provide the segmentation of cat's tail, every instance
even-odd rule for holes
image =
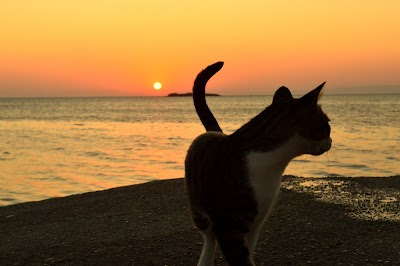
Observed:
[[[205,95],[205,88],[208,80],[222,68],[224,63],[222,62],[218,62],[209,66],[199,73],[196,78],[194,82],[193,91],[193,98],[196,111],[202,123],[207,131],[215,131],[222,132],[220,127],[214,116],[210,110],[206,102]]]

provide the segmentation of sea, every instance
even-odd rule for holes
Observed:
[[[103,97],[99,98],[0,98],[0,206],[64,196],[163,179],[180,178],[184,176],[184,160],[188,147],[194,138],[205,131],[198,118],[191,97]],[[319,101],[331,120],[333,145],[331,151],[320,156],[304,155],[294,159],[286,169],[285,174],[307,177],[330,177],[334,176],[355,177],[363,176],[376,177],[400,175],[400,94],[395,95],[326,95]],[[207,98],[209,105],[224,132],[230,134],[272,103],[272,96],[223,96]]]

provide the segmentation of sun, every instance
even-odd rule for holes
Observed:
[[[156,82],[153,84],[153,88],[157,90],[160,90],[162,88],[162,84],[160,82]]]

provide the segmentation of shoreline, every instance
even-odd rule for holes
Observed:
[[[190,217],[182,179],[170,179],[111,189],[34,202],[22,203],[0,207],[0,236],[3,243],[0,247],[0,265],[165,265],[196,265],[201,249],[201,238]],[[281,192],[272,214],[262,229],[255,256],[255,265],[339,265],[372,265],[381,264],[392,265],[400,261],[400,212],[400,176],[371,178],[365,177],[345,178],[341,177],[309,178],[286,176],[283,180]],[[226,265],[219,250],[216,256],[215,265]]]
[[[77,191],[71,194],[67,194],[59,196],[55,196],[41,197],[37,199],[26,200],[24,201],[19,201],[14,198],[9,198],[5,197],[7,204],[0,204],[0,209],[3,207],[11,206],[20,204],[40,202],[53,199],[64,198],[72,196],[83,195],[83,194],[100,192],[123,187],[127,187],[146,184],[152,182],[173,180],[178,179],[182,179],[182,177],[178,177],[178,178],[156,179],[145,181],[140,182],[136,182],[132,184],[122,185],[113,186],[108,188],[102,188],[94,190],[87,190]],[[318,180],[323,179],[342,179],[346,180],[351,179],[380,179],[391,178],[396,177],[400,175],[376,176],[359,176],[349,177],[337,175],[327,176],[320,177],[322,176],[294,176],[289,174],[283,176],[283,179],[290,177],[294,177],[302,179]]]

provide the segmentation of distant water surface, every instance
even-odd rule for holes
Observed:
[[[0,99],[0,205],[5,205],[104,189],[119,186],[141,183],[157,179],[178,178],[184,176],[183,163],[186,152],[192,140],[204,130],[195,112],[191,98],[183,97],[130,97],[126,98],[21,98]],[[332,151],[318,157],[307,155],[296,158],[288,167],[285,174],[316,177],[335,176],[392,176],[400,173],[400,95],[325,95],[320,102],[331,120],[333,145]],[[208,98],[209,105],[225,133],[231,133],[268,106],[272,100],[272,96],[225,96]]]

